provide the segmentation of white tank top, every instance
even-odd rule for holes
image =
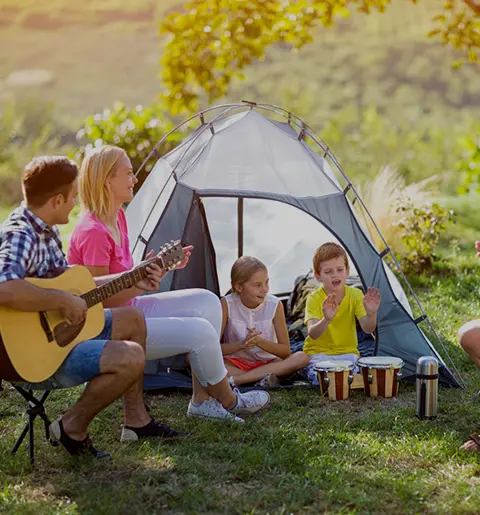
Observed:
[[[228,309],[228,320],[224,332],[223,341],[226,343],[231,343],[243,340],[247,334],[247,328],[254,328],[262,333],[261,337],[271,341],[277,343],[276,333],[273,324],[273,320],[279,301],[277,297],[269,294],[266,296],[265,301],[256,308],[252,309],[247,307],[242,303],[239,295],[234,292],[225,296]],[[262,361],[270,361],[278,357],[256,346],[254,348],[242,350],[228,356],[242,359],[249,362]]]

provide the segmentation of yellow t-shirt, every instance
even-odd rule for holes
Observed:
[[[339,306],[337,313],[325,331],[318,339],[314,340],[308,336],[305,341],[304,350],[307,354],[326,354],[333,355],[355,353],[358,355],[358,343],[355,318],[359,319],[367,315],[363,304],[363,292],[357,288],[345,286],[345,294]],[[327,296],[326,291],[321,287],[311,293],[307,299],[305,314],[305,324],[311,319],[321,320],[323,317],[322,305]]]

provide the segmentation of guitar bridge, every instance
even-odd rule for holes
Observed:
[[[50,342],[54,341],[54,337],[49,325],[47,315],[45,312],[39,312],[40,320],[41,325],[47,337],[48,341],[49,342]]]

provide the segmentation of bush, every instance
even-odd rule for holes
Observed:
[[[423,180],[407,184],[403,176],[394,168],[387,166],[380,170],[371,180],[363,182],[357,189],[358,193],[373,219],[377,227],[390,248],[397,254],[402,252],[405,248],[395,223],[402,217],[402,213],[395,208],[398,204],[406,199],[410,199],[412,206],[420,206],[432,197],[432,183],[438,182],[438,176],[433,176]],[[382,251],[384,247],[383,241],[369,218],[364,212],[362,205],[358,202],[353,204],[358,216],[368,231],[377,250]]]
[[[402,241],[405,246],[406,250],[398,256],[401,262],[403,267],[407,273],[423,273],[431,271],[434,263],[437,259],[435,252],[439,241],[440,235],[447,229],[447,223],[453,220],[454,213],[453,210],[448,210],[435,203],[428,203],[417,207],[408,199],[400,202],[397,206],[397,212],[402,216],[394,225],[399,229]]]
[[[154,104],[150,107],[138,106],[134,108],[129,108],[122,103],[117,102],[112,109],[105,109],[103,113],[90,116],[84,121],[84,127],[78,132],[77,137],[82,146],[76,156],[77,160],[81,160],[86,152],[92,148],[107,144],[115,145],[124,149],[132,162],[133,169],[137,171],[159,140],[175,127],[173,120],[165,116],[159,104]],[[157,149],[161,156],[176,146],[184,138],[184,132],[176,131]],[[138,178],[137,189],[141,186],[147,175],[153,167],[158,156],[154,155],[146,165]]]
[[[459,188],[459,193],[463,194],[471,192],[480,192],[480,125],[473,129],[474,135],[463,138],[464,153],[457,166],[458,170],[461,174],[463,180],[461,185]]]

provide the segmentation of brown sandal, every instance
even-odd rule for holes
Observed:
[[[469,438],[459,449],[464,450],[470,452],[480,452],[480,435],[478,434],[472,434],[468,436],[470,437]],[[472,442],[477,446],[474,448],[469,448],[467,447],[470,442]]]

